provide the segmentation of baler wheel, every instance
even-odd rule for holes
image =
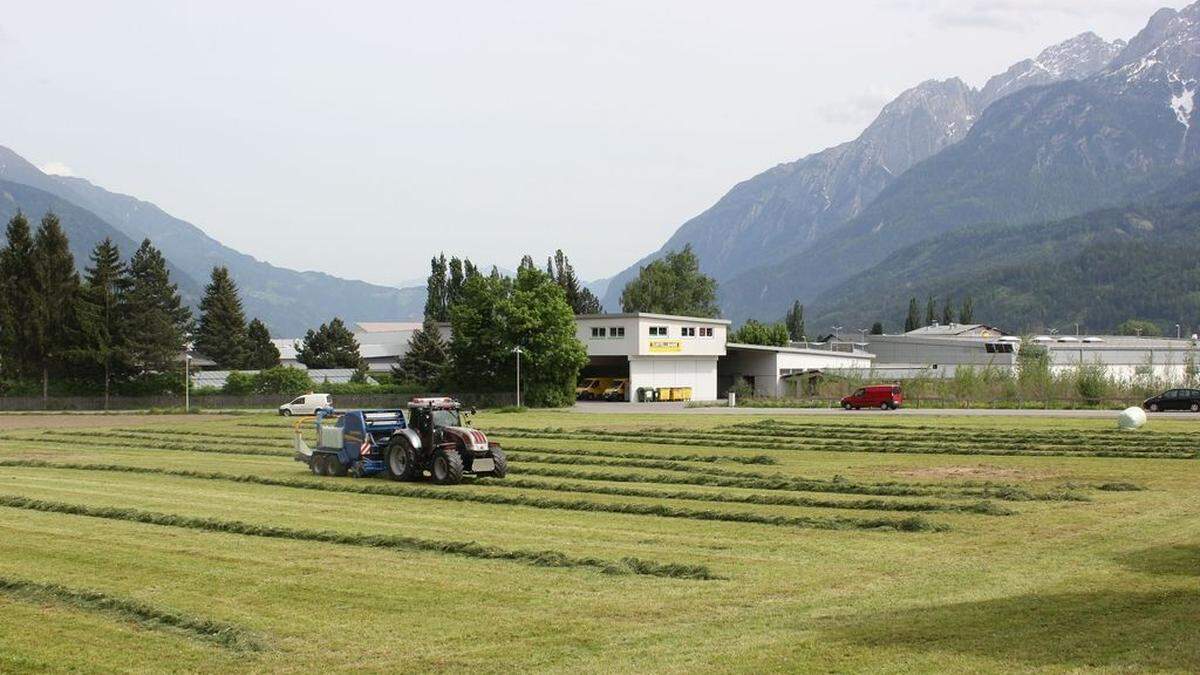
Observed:
[[[329,475],[343,477],[347,475],[348,469],[340,460],[337,456],[330,455],[327,459],[327,464],[329,471]]]
[[[446,448],[436,452],[432,469],[434,482],[445,485],[460,483],[463,475],[463,462],[461,456],[457,450],[452,448]]]
[[[320,455],[314,455],[309,458],[309,467],[311,471],[314,475],[320,476],[321,474],[320,466],[319,462],[320,458]]]

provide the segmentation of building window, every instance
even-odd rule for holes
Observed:
[[[625,335],[625,328],[621,326],[614,327],[609,327],[609,336],[615,338],[623,338]]]
[[[606,331],[605,327],[592,327],[591,330],[591,338],[601,338],[605,337]]]
[[[681,337],[696,337],[696,327],[681,327]]]
[[[702,327],[698,330],[700,330],[700,337],[713,337],[713,328],[709,327]]]
[[[649,326],[649,335],[652,337],[666,337],[668,334],[668,330],[667,326]]]

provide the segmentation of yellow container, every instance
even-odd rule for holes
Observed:
[[[672,400],[677,401],[690,401],[692,397],[692,387],[678,387],[672,389]]]

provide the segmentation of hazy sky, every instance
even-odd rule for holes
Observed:
[[[234,247],[279,265],[386,283],[427,275],[429,255],[441,250],[512,268],[525,251],[541,260],[556,247],[563,247],[586,279],[610,275],[658,246],[678,225],[714,203],[733,184],[770,167],[855,137],[891,96],[925,79],[959,76],[974,85],[1048,45],[1086,30],[1128,40],[1160,5],[1183,6],[1180,0],[889,0],[866,1],[490,2],[73,2],[0,0],[0,141],[37,164],[151,201]]]

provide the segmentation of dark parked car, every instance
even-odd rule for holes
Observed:
[[[1200,412],[1200,390],[1194,389],[1171,389],[1153,397],[1146,399],[1141,406],[1147,410],[1153,412],[1179,410],[1188,410],[1192,412]]]

